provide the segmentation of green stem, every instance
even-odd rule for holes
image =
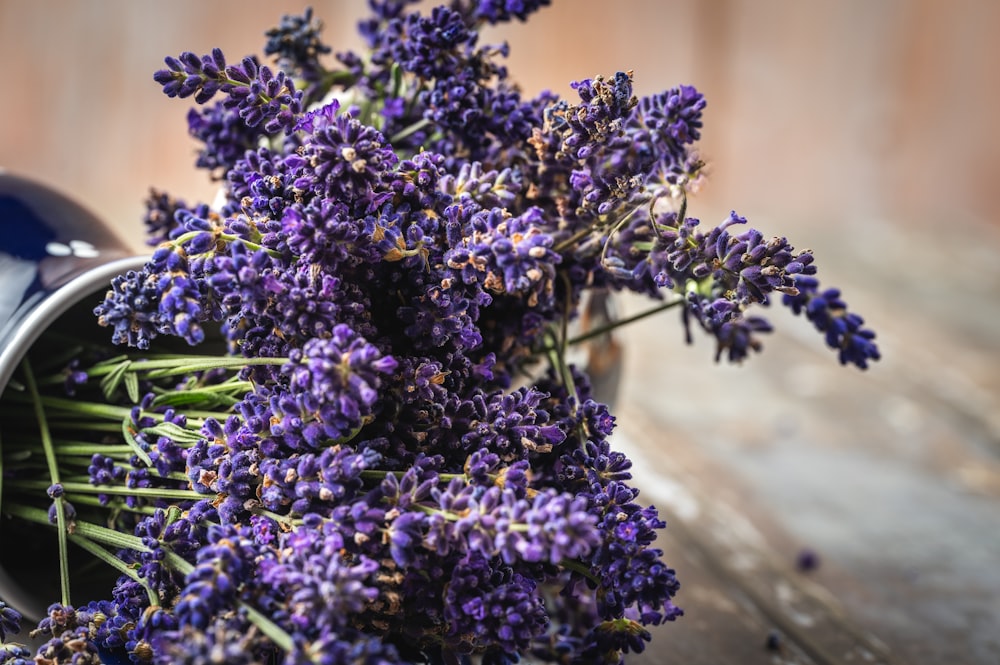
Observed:
[[[236,235],[218,232],[213,235],[219,239],[224,240],[228,242],[239,241],[248,249],[255,251],[264,250],[274,258],[281,258],[282,254],[278,251],[261,245]],[[204,231],[191,231],[177,237],[169,241],[169,245],[175,248],[181,248],[183,244],[206,232]]]
[[[602,335],[611,331],[619,327],[624,326],[684,303],[684,298],[678,298],[626,318],[618,319],[602,326],[593,329],[579,335],[568,340],[568,345],[574,345]]]
[[[145,579],[139,576],[134,568],[126,564],[99,545],[77,534],[68,536],[72,542],[92,555],[97,559],[105,563],[142,586],[147,593],[151,606],[159,606],[160,598]]]
[[[554,246],[553,251],[561,253],[600,228],[613,222],[605,217],[599,217],[585,227]],[[620,225],[632,217],[644,204],[646,200],[640,200],[634,207],[629,210],[617,224]]]
[[[56,442],[54,447],[60,459],[69,456],[78,456],[83,457],[89,461],[95,451],[99,451],[102,455],[112,457],[126,458],[133,453],[133,448],[126,444],[100,444],[97,448],[93,442],[81,442],[70,441],[66,442]]]
[[[122,436],[126,444],[145,465],[148,468],[153,466],[151,458],[146,451],[142,449],[141,445],[135,436],[135,433],[132,427],[131,414],[130,416],[122,419],[121,424],[121,428]]]
[[[605,263],[608,247],[609,247],[613,238],[635,214],[640,208],[638,205],[620,219],[611,230],[602,248],[600,261],[603,267]]]
[[[431,121],[426,118],[424,118],[416,122],[401,130],[389,138],[389,143],[393,144],[407,137],[431,124]]]
[[[150,552],[149,548],[145,546],[141,538],[135,536],[87,522],[78,522],[76,525],[75,534],[93,541],[118,549],[128,549],[139,552]]]
[[[547,335],[549,339],[549,344],[546,350],[550,362],[566,389],[569,396],[574,399],[574,404],[571,412],[575,415],[579,400],[572,374],[566,361],[563,345],[560,340],[555,339],[555,333],[550,332]]]
[[[283,629],[245,601],[239,600],[238,602],[243,610],[246,612],[249,619],[262,633],[273,641],[277,647],[289,654],[294,648],[294,641],[290,634]]]
[[[282,255],[280,251],[255,243],[239,236],[224,233],[220,233],[218,237],[229,242],[239,241],[248,249],[254,251],[264,250],[269,255],[273,258],[282,258]]]
[[[83,420],[60,419],[56,422],[52,423],[53,427],[58,430],[63,430],[72,431],[76,433],[80,431],[86,431],[112,433],[120,433],[121,427],[120,423],[116,422],[99,422]]]
[[[124,570],[127,566],[119,561],[112,563],[110,554],[93,544],[98,543],[120,549],[129,549],[140,552],[150,552],[140,538],[86,522],[76,522],[74,541],[89,552],[133,578],[133,571]],[[282,650],[289,652],[294,648],[294,642],[290,635],[267,617],[244,601],[238,600],[239,604],[253,623]],[[46,511],[40,509],[23,506],[14,506],[10,511],[11,515],[42,524],[49,524]],[[194,569],[193,565],[163,545],[166,565],[185,577]],[[146,586],[152,605],[159,605],[159,599]],[[79,541],[86,541],[90,546],[85,545]]]
[[[280,365],[288,362],[287,358],[282,357],[276,358],[261,357],[249,358],[226,356],[212,358],[205,356],[188,356],[157,357],[147,360],[120,359],[112,363],[106,362],[95,365],[87,370],[88,377],[104,376],[120,370],[121,364],[126,363],[126,371],[141,372],[161,370],[155,374],[150,373],[150,378],[175,375],[213,369],[239,369],[245,366],[268,365]]]
[[[62,485],[67,493],[121,495],[128,496],[188,500],[198,500],[207,498],[207,496],[188,489],[156,488],[133,488],[117,486],[96,486],[81,482],[67,482]],[[9,480],[9,487],[16,489],[43,489],[47,487],[46,481],[24,480]]]
[[[25,376],[27,388],[32,400],[35,414],[39,429],[39,435],[46,459],[52,486],[60,484],[58,464],[46,417],[30,362],[27,357],[22,360],[22,366]],[[68,549],[68,528],[63,496],[54,496],[53,500],[56,511],[61,597],[62,605],[70,605],[70,591]]]
[[[588,567],[577,561],[568,559],[563,559],[560,563],[561,566],[566,569],[580,574],[587,578],[595,583],[599,583],[600,581]]]
[[[78,415],[83,415],[118,421],[124,418],[131,418],[131,408],[100,403],[48,396],[41,396],[36,394],[38,398],[31,400],[37,402],[38,408],[46,408],[52,410],[69,412]],[[28,401],[18,398],[10,400],[15,402]]]
[[[131,421],[132,411],[131,407],[118,406],[95,402],[88,402],[42,395],[39,399],[41,405],[55,411],[92,417],[111,421]],[[220,418],[224,420],[229,414],[213,411],[185,410],[184,414],[188,416],[186,429],[195,432],[202,426],[207,418]],[[120,431],[121,424],[97,423],[86,421],[70,421],[59,419],[58,423],[62,429],[76,430],[80,428],[103,431]],[[143,410],[140,415],[144,418],[149,418],[160,424],[166,420],[165,414]],[[28,401],[16,398],[9,401]]]
[[[78,505],[89,505],[107,509],[147,515],[155,514],[157,509],[152,506],[130,506],[125,502],[121,500],[103,502],[96,496],[71,493],[67,495],[71,500],[71,503]]]
[[[77,520],[74,525],[74,534],[95,542],[119,549],[129,549],[141,552],[149,551],[140,538],[91,523]],[[7,507],[8,514],[38,524],[52,526],[48,519],[47,511],[42,509],[18,504]]]
[[[375,480],[381,480],[388,476],[390,473],[399,475],[397,471],[386,471],[374,469],[367,469],[360,472],[361,477],[363,478]],[[439,473],[438,476],[439,481],[448,482],[455,478],[467,478],[466,474],[462,473]]]
[[[166,366],[161,369],[155,369],[147,374],[148,378],[153,379],[188,374],[196,372],[217,369],[240,369],[247,366],[283,365],[287,363],[289,359],[282,357],[278,358],[258,357],[248,358],[227,356],[222,358],[191,360],[182,365]],[[141,366],[145,363],[133,363],[130,367],[130,371],[144,371],[151,368]]]
[[[250,512],[254,514],[254,515],[263,516],[290,527],[294,527],[302,524],[302,519],[297,520],[288,515],[282,515],[268,510],[260,506],[250,507]]]
[[[572,286],[570,278],[568,274],[562,272],[562,276],[566,296],[563,306],[564,310],[560,322],[558,345],[558,353],[564,359],[569,338],[569,321],[571,316],[572,306],[571,298],[572,290]]]

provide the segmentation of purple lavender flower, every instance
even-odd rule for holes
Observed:
[[[37,649],[35,663],[73,663],[73,665],[102,665],[103,662],[97,649],[89,639],[89,632],[86,626],[81,626],[70,631],[66,631],[44,643]]]
[[[211,54],[200,57],[190,52],[183,52],[179,58],[168,57],[164,60],[168,68],[155,72],[154,79],[163,86],[163,92],[170,97],[186,97],[194,95],[196,103],[204,104],[220,92],[228,95],[224,103],[229,107],[235,108],[248,126],[253,127],[261,124],[268,133],[290,129],[301,111],[302,91],[296,90],[294,82],[283,72],[273,73],[268,67],[259,65],[255,58],[247,57],[238,65],[227,66],[222,50],[215,48]]]
[[[515,654],[526,649],[533,640],[544,634],[549,624],[548,616],[534,580],[515,572],[507,565],[490,560],[476,553],[472,553],[459,562],[452,574],[444,600],[445,617],[449,623],[449,638],[470,642],[467,647],[478,650],[495,646],[508,654]]]
[[[95,453],[92,457],[88,470],[89,482],[94,485],[115,485],[120,484],[125,480],[127,472],[126,468],[116,464],[114,459],[103,455],[99,453]],[[105,503],[108,499],[108,495],[99,495],[100,500]]]
[[[323,68],[319,61],[320,56],[331,52],[331,47],[320,40],[320,35],[323,26],[322,22],[315,18],[311,7],[307,7],[301,15],[289,14],[282,16],[279,25],[266,32],[267,42],[264,48],[264,54],[276,56],[278,64],[283,70],[313,84],[319,82],[323,74]]]
[[[0,665],[34,665],[35,661],[32,653],[28,649],[21,645],[13,643],[7,643],[5,644],[0,644]]]
[[[277,657],[277,649],[262,636],[244,615],[234,612],[214,617],[209,625],[204,628],[196,628],[190,625],[153,632],[150,646],[155,654],[153,662],[157,665],[203,665],[207,663],[220,662],[236,665],[254,665]]]
[[[22,617],[19,612],[2,601],[0,601],[0,642],[6,641],[7,636],[19,633]]]
[[[398,479],[395,473],[389,473],[380,484],[379,490],[382,502],[390,505],[397,511],[410,509],[416,505],[429,499],[432,494],[431,490],[438,485],[439,478],[433,467],[437,465],[439,459],[423,456],[418,456],[407,470]],[[413,523],[414,519],[406,519],[407,522]]]
[[[429,285],[424,292],[418,292],[398,308],[396,313],[406,335],[413,340],[414,352],[439,352],[444,349],[454,349],[460,352],[481,347],[483,341],[478,323],[480,316],[480,305],[489,297],[474,285],[470,288],[456,288],[450,281],[450,277],[443,277],[438,284]]]
[[[586,556],[600,543],[595,526],[596,517],[586,511],[587,500],[552,490],[538,492],[531,500],[519,498],[517,490],[493,486],[484,490],[452,481],[444,490],[436,489],[431,493],[441,511],[462,516],[452,524],[431,523],[425,541],[428,547],[442,554],[455,550],[477,552],[488,558],[499,556],[508,564],[520,562],[560,564],[564,559],[578,559]]]
[[[217,521],[217,514],[213,509],[207,516],[202,507],[196,504],[190,508],[185,516],[168,515],[168,511],[160,509],[139,521],[134,528],[134,534],[142,540],[147,552],[122,551],[122,560],[136,567],[138,575],[144,583],[166,599],[176,596],[184,585],[184,577],[165,562],[166,548],[186,561],[192,562],[196,559],[198,551],[206,539],[207,524],[200,521],[203,515]],[[117,614],[123,612],[123,608],[148,598],[145,589],[128,577],[122,577],[116,586],[114,594],[118,604]],[[133,617],[124,615],[120,620],[127,624]],[[121,646],[116,642],[108,642],[107,647]],[[142,604],[137,611],[141,611],[146,607]],[[110,634],[107,639],[112,640],[115,636]]]
[[[403,662],[395,646],[379,637],[348,629],[337,632],[327,632],[312,641],[295,644],[295,649],[287,655],[284,662],[290,665],[339,665],[343,663],[356,663],[360,665],[393,665]]]
[[[527,20],[528,16],[542,8],[551,4],[551,0],[452,0],[452,6],[459,11],[475,20],[484,20],[491,24],[509,21],[515,18],[522,22]]]
[[[838,289],[827,289],[820,292],[818,280],[805,275],[796,276],[795,285],[798,293],[785,295],[783,301],[796,314],[804,313],[819,331],[824,333],[828,346],[837,350],[841,364],[851,363],[862,369],[866,369],[870,360],[879,360],[880,354],[877,346],[874,342],[875,334],[872,330],[863,327],[865,321],[858,315],[849,311]]]
[[[644,174],[636,170],[620,154],[633,149],[633,144],[624,137],[625,123],[637,100],[632,94],[632,77],[630,73],[618,72],[610,80],[600,77],[574,82],[572,86],[578,94],[582,103],[573,105],[564,100],[552,103],[544,110],[544,125],[535,128],[529,141],[535,152],[536,173],[532,178],[540,194],[553,199],[562,216],[582,224],[591,223],[595,216],[608,214],[637,193],[643,182]]]
[[[627,619],[603,621],[589,631],[578,648],[579,652],[576,662],[592,662],[623,663],[622,652],[630,652],[642,653],[645,648],[645,643],[651,641],[651,635],[648,630],[635,621]]]
[[[222,101],[199,109],[191,109],[187,117],[189,134],[205,145],[199,150],[196,166],[208,170],[216,179],[233,167],[240,158],[249,150],[256,149],[260,140],[265,134],[264,128],[259,125],[248,125],[237,109],[226,106]]]
[[[541,230],[543,214],[539,208],[532,208],[519,217],[510,217],[503,208],[480,211],[471,218],[467,234],[462,239],[462,245],[452,248],[445,256],[446,263],[455,273],[456,278],[467,284],[481,283],[487,291],[526,296],[528,307],[534,307],[541,300],[551,303],[556,265],[560,262],[560,256],[552,250],[553,238]]]
[[[97,306],[94,311],[100,324],[113,328],[112,341],[116,344],[125,344],[142,349],[148,348],[149,342],[160,333],[164,326],[159,310],[160,292],[158,288],[159,277],[143,272],[129,271],[123,275],[116,276],[112,281],[104,302]]]
[[[589,494],[592,509],[603,514],[599,527],[602,532],[601,543],[589,563],[599,580],[599,611],[604,620],[622,619],[628,607],[640,609],[642,622],[655,624],[674,619],[683,612],[670,601],[680,589],[673,570],[661,561],[662,551],[652,547],[657,531],[665,526],[653,507],[642,507],[634,501],[639,491],[618,480],[593,485]]]
[[[562,663],[614,662],[645,647],[651,626],[677,618],[678,581],[654,544],[665,523],[631,483],[631,461],[609,443],[615,417],[595,399],[586,374],[556,357],[566,319],[575,316],[586,289],[631,289],[660,299],[672,290],[690,341],[692,323],[716,338],[717,354],[738,362],[757,349],[770,325],[752,311],[781,293],[787,306],[809,318],[846,361],[863,366],[879,356],[871,334],[832,289],[819,289],[811,252],[797,252],[785,238],[766,238],[734,213],[712,229],[667,207],[667,198],[686,192],[703,167],[693,148],[701,133],[705,99],[688,85],[637,100],[629,71],[572,83],[578,101],[561,101],[549,92],[524,101],[502,65],[507,46],[480,46],[478,30],[488,24],[525,19],[549,0],[453,0],[427,14],[411,10],[411,0],[371,0],[361,29],[369,54],[338,53],[339,70],[325,68],[319,22],[308,9],[268,32],[265,52],[278,60],[277,73],[250,57],[230,66],[219,50],[170,58],[154,77],[165,93],[206,105],[189,113],[189,132],[203,144],[198,163],[226,185],[218,212],[151,193],[145,222],[160,245],[144,270],[120,277],[96,312],[117,342],[145,348],[160,334],[204,344],[211,323],[218,323],[229,353],[269,363],[242,367],[231,383],[204,371],[164,381],[150,374],[126,423],[136,454],[102,451],[82,459],[92,483],[145,489],[185,487],[184,499],[125,496],[123,503],[136,512],[115,520],[143,543],[116,553],[133,574],[120,576],[108,599],[77,610],[56,605],[44,623],[49,657],[89,660],[93,649],[128,652],[136,662],[394,663],[415,661],[509,665],[527,653]],[[185,418],[181,403],[199,400],[200,433]],[[11,627],[0,603],[0,637]]]
[[[785,238],[776,238],[766,241],[759,231],[751,229],[739,234],[730,234],[730,226],[745,224],[747,220],[733,212],[722,223],[705,234],[698,231],[699,220],[687,217],[680,219],[672,212],[657,219],[654,225],[659,235],[654,250],[649,254],[650,271],[658,285],[669,287],[684,285],[690,280],[701,281],[712,276],[712,291],[720,294],[733,292],[725,297],[741,305],[756,303],[769,304],[769,292],[795,293],[795,275],[812,275],[816,270],[811,253],[807,251],[797,253]]]
[[[622,158],[630,162],[630,170],[668,185],[684,185],[696,176],[700,165],[691,153],[690,145],[699,139],[702,126],[702,114],[705,107],[705,97],[692,86],[681,85],[661,93],[640,98],[626,125],[626,139],[630,145]]]
[[[71,525],[77,517],[77,513],[73,504],[65,500],[62,501],[63,509],[63,513],[66,523]],[[54,525],[58,524],[58,511],[55,500],[48,508],[48,515],[49,523]]]
[[[350,203],[367,198],[385,175],[397,162],[398,158],[379,131],[362,123],[352,111],[348,110],[332,119],[317,122],[304,140],[303,153],[311,168],[296,184],[297,188],[310,191],[322,197]]]
[[[486,171],[482,163],[476,162],[462,164],[457,173],[446,173],[441,175],[441,188],[459,202],[465,197],[471,198],[479,206],[484,209],[499,208],[513,208],[517,198],[524,190],[523,175],[518,169],[506,168],[501,171],[494,170]]]
[[[282,269],[281,264],[257,253],[251,257],[235,246],[229,259],[215,260],[219,275],[211,278],[219,290],[217,295],[229,310],[228,338],[240,343],[243,354],[251,356],[282,357],[311,339],[329,336],[336,325],[354,324],[360,333],[375,334],[368,320],[369,298],[354,281],[346,281],[308,261],[303,260]],[[270,375],[266,370],[256,370],[255,375],[261,377]]]
[[[549,421],[549,414],[541,406],[547,395],[532,388],[522,388],[507,394],[500,392],[489,395],[472,395],[467,404],[468,411],[462,414],[462,420],[466,422],[461,433],[461,441],[464,451],[488,451],[496,454],[501,461],[510,462],[525,458],[529,455],[542,454],[552,451],[552,447],[565,439],[566,435],[562,429]]]
[[[94,309],[100,325],[113,327],[113,343],[147,348],[151,340],[161,334],[180,336],[193,346],[204,340],[203,321],[218,317],[217,310],[208,299],[206,286],[184,253],[169,245],[158,248],[142,271],[130,271],[113,279],[104,301]],[[207,244],[214,235],[208,226],[197,232],[190,242]],[[189,220],[198,219],[189,213],[184,219]]]
[[[694,293],[688,293],[688,304],[683,313],[683,318],[687,342],[691,344],[690,322],[693,318],[703,329],[714,336],[717,342],[715,358],[716,362],[725,354],[730,362],[740,362],[746,358],[751,351],[760,351],[762,347],[761,343],[755,335],[772,332],[773,328],[767,320],[761,317],[754,316],[744,317],[742,306],[726,298],[708,299]]]
[[[45,615],[31,633],[31,637],[46,636],[57,637],[78,627],[78,612],[74,606],[60,603],[53,603],[48,606]]]
[[[449,78],[464,66],[463,54],[466,47],[472,45],[477,37],[476,33],[469,30],[461,15],[443,6],[433,8],[430,16],[425,17],[416,13],[407,15],[403,28],[406,38],[391,45],[390,57],[404,69],[428,80]]]
[[[605,438],[599,442],[588,441],[584,447],[575,447],[561,457],[556,468],[560,478],[568,489],[578,489],[578,491],[591,491],[596,486],[602,486],[612,481],[626,481],[631,479],[631,461],[622,453],[613,449]]]
[[[366,469],[375,468],[381,456],[376,452],[367,450],[359,453],[348,447],[335,446],[324,449],[318,456],[312,453],[291,456],[283,459],[267,458],[260,462],[261,485],[259,497],[264,507],[279,514],[303,515],[308,513],[328,514],[334,505],[351,501],[361,492],[363,485],[361,474]]]
[[[178,210],[187,208],[183,200],[173,198],[168,194],[159,190],[151,188],[147,197],[144,202],[146,210],[143,220],[146,230],[148,245],[156,246],[168,239],[176,225],[175,215]]]
[[[288,390],[272,393],[270,401],[276,421],[272,426],[272,433],[284,437],[293,448],[302,445],[316,448],[323,438],[336,440],[346,436],[361,426],[373,414],[382,380],[380,376],[393,373],[398,363],[390,356],[383,356],[380,350],[345,325],[339,323],[331,332],[331,338],[311,338],[301,350],[293,349],[289,354],[289,363],[282,368],[289,380]]]
[[[502,70],[481,72],[474,67],[467,67],[446,78],[436,79],[433,84],[420,98],[424,105],[424,118],[442,131],[440,139],[428,141],[430,148],[439,153],[451,156],[461,155],[465,158],[449,157],[449,166],[453,170],[471,162],[494,164],[510,160],[512,155],[519,155],[527,149],[524,143],[531,135],[533,128],[541,123],[541,111],[531,102],[523,101],[518,90],[503,83]],[[500,79],[494,86],[487,79],[496,74]],[[480,49],[472,59],[478,58],[484,49]]]
[[[285,208],[303,194],[295,189],[295,183],[304,173],[304,160],[297,155],[290,155],[262,146],[255,151],[247,151],[226,174],[229,191],[229,202],[221,211],[228,216],[231,229],[236,224],[245,223],[236,216],[241,214],[254,215],[254,223],[244,226],[249,233],[240,233],[234,229],[235,234],[256,242],[265,239],[251,237],[255,232],[259,234],[262,229],[256,228],[258,216],[267,219],[272,217],[279,220]],[[265,242],[260,243],[274,249],[280,249],[276,244]]]
[[[371,16],[359,22],[358,27],[359,32],[370,48],[374,49],[388,40],[387,33],[392,33],[392,24],[397,22],[403,15],[407,5],[414,4],[420,0],[370,0],[367,5],[372,12]]]
[[[429,151],[422,151],[412,157],[400,161],[393,172],[386,174],[383,186],[393,193],[394,200],[398,201],[401,208],[407,205],[410,210],[438,210],[450,201],[448,189],[442,180],[448,175],[444,167],[446,159],[444,155]]]
[[[282,603],[293,631],[313,637],[330,630],[334,632],[347,626],[349,617],[363,611],[378,595],[373,578],[379,566],[376,561],[363,557],[350,561],[342,553],[346,541],[334,523],[309,521],[301,527],[283,535],[277,558],[268,561],[261,567],[260,579]]]
[[[213,256],[211,271],[208,282],[215,293],[216,297],[227,310],[234,312],[242,310],[248,314],[259,314],[267,307],[273,295],[274,287],[270,285],[272,273],[275,269],[277,261],[265,250],[249,251],[242,241],[235,241],[230,245],[228,254]]]
[[[254,574],[254,566],[259,566],[259,553],[247,536],[236,527],[211,526],[207,532],[207,540],[198,550],[196,566],[187,576],[175,611],[180,625],[192,627],[203,630],[209,626],[215,617],[226,608],[230,608],[241,593],[241,586],[249,582]]]
[[[557,155],[564,155],[576,160],[584,160],[603,149],[604,143],[622,133],[625,118],[638,101],[632,94],[632,78],[630,74],[618,71],[610,81],[600,76],[575,82],[570,85],[579,95],[581,103],[577,105],[559,103],[549,108],[545,114],[546,131],[554,136]]]

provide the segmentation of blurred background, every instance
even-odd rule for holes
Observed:
[[[675,527],[663,549],[685,585],[678,600],[689,616],[663,631],[669,654],[652,654],[650,662],[832,662],[996,663],[1000,658],[1000,206],[996,179],[1000,171],[1000,3],[989,0],[557,0],[527,22],[485,30],[481,42],[510,42],[509,70],[528,96],[547,89],[569,97],[569,81],[631,68],[640,96],[682,83],[698,86],[708,99],[701,150],[711,173],[688,213],[714,223],[734,208],[765,234],[787,235],[798,248],[814,248],[823,282],[843,286],[845,297],[877,330],[885,359],[866,373],[842,368],[807,324],[776,311],[766,352],[739,367],[712,364],[713,345],[705,338],[688,347],[672,314],[645,321],[622,333],[626,371],[618,407],[620,436],[637,460],[639,482]],[[221,47],[231,61],[263,49],[263,34],[285,12],[300,12],[308,3],[269,0],[46,2],[0,0],[0,63],[4,64],[0,168],[50,184],[89,207],[141,251],[143,199],[150,185],[190,201],[212,199],[215,187],[194,164],[195,149],[184,122],[190,101],[166,99],[151,78],[166,56]],[[336,51],[356,48],[355,23],[365,10],[365,0],[312,2]],[[773,630],[800,644],[827,643],[826,648],[766,650],[765,639]],[[793,563],[804,550],[817,553],[824,564],[806,576]],[[643,305],[625,298],[623,312],[637,312]]]
[[[826,0],[803,3],[769,0],[563,0],[537,14],[530,21],[487,30],[482,40],[511,43],[510,71],[529,96],[547,88],[565,97],[573,80],[633,68],[637,93],[650,94],[679,83],[695,84],[708,98],[702,149],[713,171],[697,205],[704,217],[714,219],[734,208],[755,219],[781,216],[801,224],[834,223],[848,216],[871,215],[908,224],[991,217],[997,208],[993,176],[1000,171],[1000,135],[994,124],[1000,113],[1000,43],[993,37],[1000,24],[1000,4],[989,0]],[[166,100],[150,77],[166,55],[188,50],[201,54],[219,45],[231,60],[262,51],[264,31],[284,13],[300,11],[308,3],[265,0],[211,2],[180,0],[166,4],[111,0],[89,3],[0,1],[0,55],[4,64],[3,129],[0,133],[0,166],[54,183],[134,236],[144,190],[152,184],[189,199],[212,190],[192,167],[194,147],[186,133],[187,100]],[[354,25],[366,6],[364,0],[312,2],[326,24],[327,41],[337,49],[357,48]]]

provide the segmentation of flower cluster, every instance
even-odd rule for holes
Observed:
[[[515,663],[522,655],[557,663],[617,663],[649,641],[648,627],[678,618],[678,581],[654,542],[665,523],[631,483],[630,460],[611,445],[615,420],[580,368],[567,361],[568,322],[578,317],[587,289],[636,291],[678,308],[689,338],[692,321],[717,340],[718,356],[741,362],[771,325],[753,310],[769,305],[776,291],[793,312],[805,314],[845,362],[864,367],[879,356],[871,333],[834,290],[819,287],[812,252],[796,251],[785,238],[766,238],[735,213],[711,229],[686,215],[687,192],[702,170],[693,144],[700,137],[705,99],[688,85],[638,99],[629,71],[577,81],[568,100],[548,93],[524,100],[501,63],[507,47],[479,45],[481,26],[528,17],[548,1],[456,0],[427,14],[411,11],[408,0],[373,1],[360,29],[370,51],[331,57],[312,12],[284,18],[266,37],[274,69],[249,56],[233,66],[220,51],[171,57],[154,77],[169,97],[191,97],[201,106],[187,117],[192,136],[202,144],[195,163],[221,184],[224,201],[216,209],[151,192],[145,222],[155,249],[145,268],[117,277],[95,314],[125,355],[99,348],[75,358],[31,399],[48,414],[49,494],[38,502],[38,485],[17,475],[5,484],[4,509],[25,520],[49,524],[117,571],[106,598],[73,606],[67,591],[35,631],[50,638],[38,656],[46,662],[90,662],[117,655],[138,663]],[[19,428],[5,443],[4,470],[11,473],[37,444]],[[20,615],[0,602],[0,639],[18,630]],[[0,663],[22,662],[27,652],[6,645]]]

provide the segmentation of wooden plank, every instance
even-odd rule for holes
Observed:
[[[665,552],[664,560],[676,569],[683,586],[676,602],[685,609],[685,616],[654,631],[654,647],[635,662],[656,665],[671,663],[777,663],[825,665],[864,663],[891,665],[888,649],[874,635],[855,624],[832,594],[794,567],[791,559],[777,550],[794,551],[788,536],[764,515],[738,480],[689,446],[672,445],[668,466],[655,460],[663,455],[663,439],[655,433],[667,431],[663,424],[639,410],[619,406],[623,427],[616,435],[616,444],[633,459],[635,478],[646,500],[657,506],[668,525],[659,545]]]
[[[622,442],[636,455],[640,488],[672,514],[667,532],[683,588],[678,602],[689,614],[663,631],[663,642],[711,639],[711,629],[728,635],[734,628],[700,604],[701,590],[685,599],[693,584],[728,585],[773,627],[792,615],[809,623],[788,642],[813,639],[820,649],[803,648],[813,662],[889,662],[994,664],[1000,648],[1000,509],[1000,326],[1000,235],[988,228],[953,225],[946,234],[937,228],[856,222],[829,229],[800,229],[800,245],[819,247],[823,283],[843,287],[847,301],[877,329],[885,358],[866,373],[840,367],[808,324],[778,309],[771,314],[779,330],[765,340],[766,351],[740,368],[711,364],[712,340],[697,334],[694,347],[683,346],[678,322],[671,313],[641,322],[620,333],[626,366],[617,413]],[[806,578],[794,569],[795,554],[806,545],[821,552],[823,566]],[[687,636],[680,624],[703,615],[715,623],[706,634]],[[674,507],[678,496],[698,509],[694,518]],[[733,650],[716,662],[744,662],[744,654]],[[625,299],[625,315],[643,305]],[[714,568],[700,564],[709,559],[721,562]]]

